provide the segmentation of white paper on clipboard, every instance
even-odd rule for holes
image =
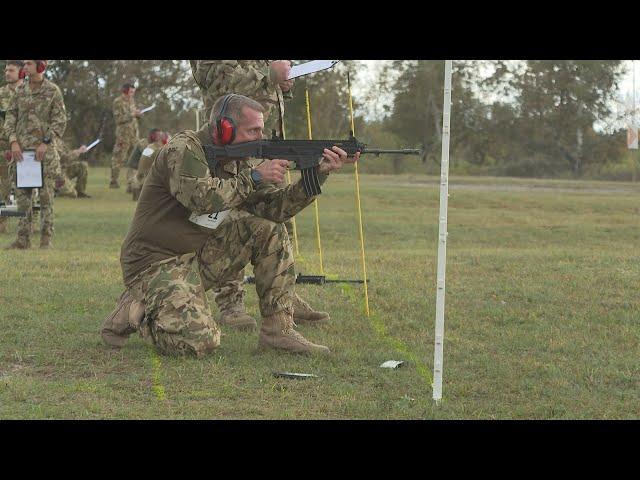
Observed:
[[[100,143],[101,140],[99,138],[97,139],[89,145],[87,147],[87,151],[91,150],[94,147],[99,143]]]
[[[23,160],[16,163],[17,182],[16,183],[17,188],[42,188],[43,184],[43,177],[42,162],[37,161],[35,155],[35,151],[23,151],[22,154]]]
[[[155,102],[154,104],[148,107],[141,110],[140,113],[143,114],[154,109],[156,106]]]
[[[302,64],[293,66],[290,71],[288,76],[288,80],[313,73],[331,68],[340,61],[336,60],[314,60]]]

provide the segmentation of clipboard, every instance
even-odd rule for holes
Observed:
[[[23,160],[15,163],[16,165],[16,188],[43,188],[43,166],[42,162],[37,161],[35,155],[35,150],[26,150],[22,152]]]

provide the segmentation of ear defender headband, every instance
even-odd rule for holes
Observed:
[[[226,110],[231,99],[237,95],[233,94],[229,94],[224,99],[220,113],[215,121],[214,136],[213,134],[214,143],[218,145],[226,145],[231,143],[235,139],[236,133],[236,125],[234,121],[231,117],[225,115]]]

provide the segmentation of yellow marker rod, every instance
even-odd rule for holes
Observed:
[[[315,214],[316,231],[317,243],[319,253],[320,271],[321,275],[324,275],[323,264],[323,259],[320,234],[319,215],[318,199],[314,200]],[[312,129],[311,125],[310,104],[308,90],[309,89],[305,88],[306,104],[307,114],[307,118],[308,134],[309,140],[312,140]]]
[[[294,242],[295,247],[296,255],[300,256],[299,249],[298,239],[297,232],[295,216],[291,218],[292,223]],[[282,116],[282,136],[283,140],[286,139],[285,133],[284,122],[284,116]],[[290,171],[287,169],[287,180],[289,186],[292,183]]]
[[[356,199],[358,215],[359,230],[361,247],[361,255],[363,274],[365,298],[365,311],[368,318],[370,315],[367,279],[364,241],[362,214],[360,196],[359,178],[358,169],[358,165],[356,162],[355,167]],[[347,72],[347,77],[349,98],[349,102],[351,125],[351,132],[355,137],[355,130],[353,106],[349,72]]]

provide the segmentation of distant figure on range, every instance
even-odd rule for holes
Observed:
[[[123,166],[125,160],[138,141],[139,131],[138,119],[142,114],[140,110],[136,108],[134,97],[136,90],[134,83],[126,83],[122,85],[121,95],[116,98],[113,103],[113,114],[116,127],[115,134],[116,138],[112,158],[110,188],[119,188],[119,178],[120,170]],[[131,185],[133,177],[133,169],[127,168],[126,176],[127,184],[127,193],[131,192]]]

